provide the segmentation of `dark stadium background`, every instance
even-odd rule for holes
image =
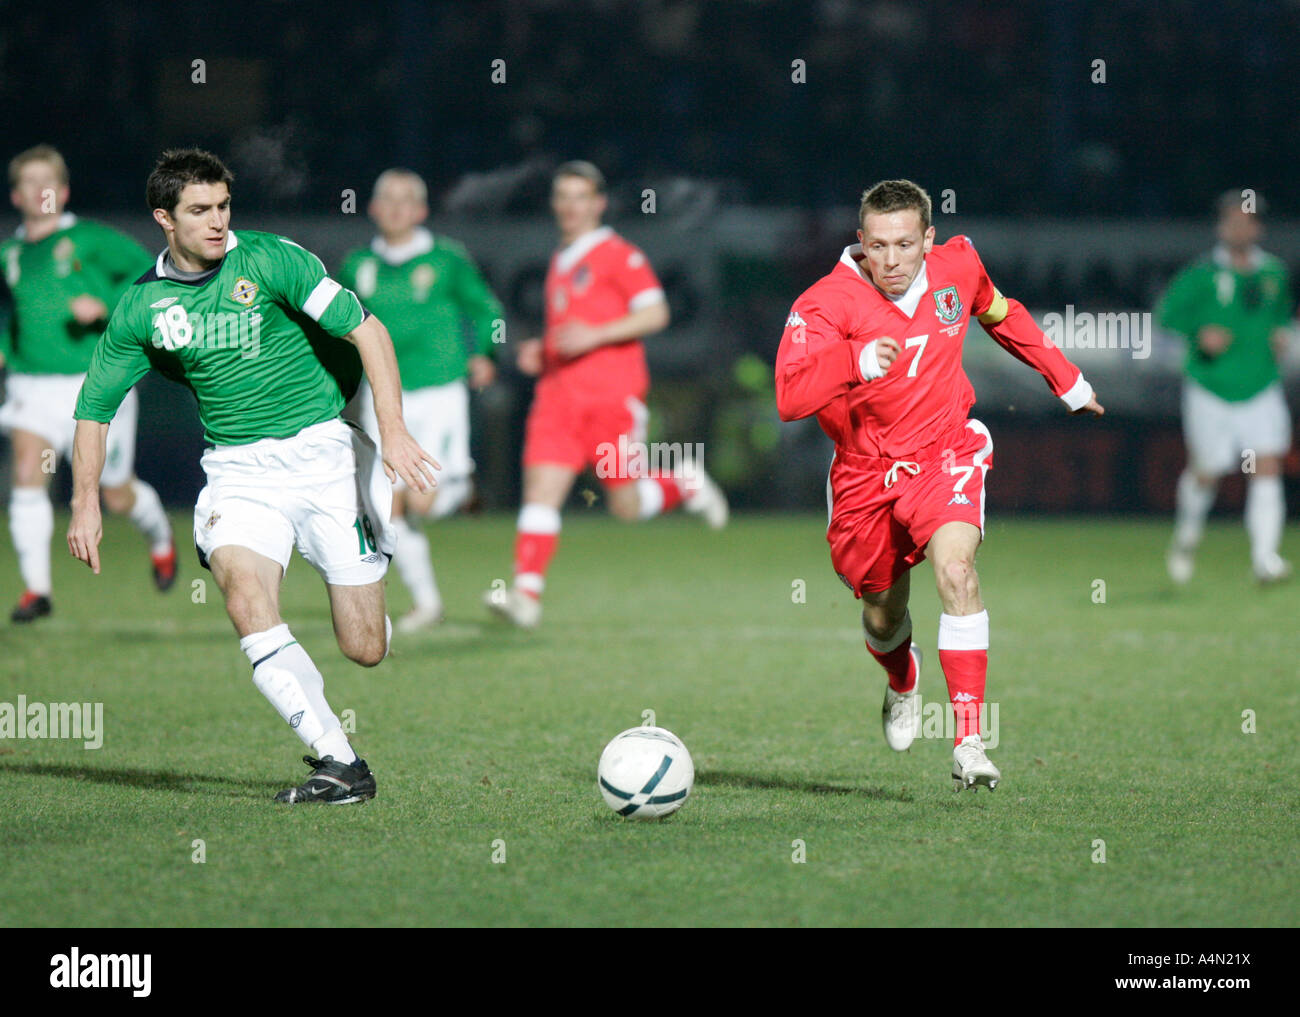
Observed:
[[[161,242],[143,201],[144,178],[162,148],[198,143],[223,155],[237,174],[233,227],[289,234],[336,267],[343,251],[370,238],[364,207],[374,176],[393,164],[419,170],[433,189],[434,229],[464,240],[507,306],[512,339],[538,328],[540,282],[554,238],[545,203],[549,172],[561,159],[593,159],[611,179],[612,224],[646,249],[670,293],[675,325],[650,341],[656,439],[705,443],[706,462],[740,506],[790,508],[821,505],[829,447],[813,421],[779,425],[772,400],[770,367],[789,303],[852,242],[858,193],[880,177],[910,176],[934,196],[939,239],[970,233],[999,287],[1043,313],[1146,312],[1172,271],[1212,245],[1211,203],[1224,189],[1253,189],[1269,201],[1267,247],[1300,268],[1295,169],[1300,157],[1294,89],[1300,78],[1300,2],[1228,3],[1050,0],[1041,3],[808,0],[793,2],[534,0],[370,5],[263,1],[220,4],[0,4],[0,134],[7,156],[41,141],[59,146],[71,166],[73,211],[112,222],[156,250]],[[1066,351],[1083,366],[1109,411],[1103,421],[1069,420],[1037,377],[972,328],[966,362],[997,444],[989,501],[994,510],[1168,512],[1183,453],[1177,415],[1181,342],[1160,334],[1144,360],[1125,350]],[[189,505],[201,484],[199,427],[187,393],[151,377],[143,387],[137,468],[173,505]],[[517,505],[518,437],[530,390],[512,371],[475,402],[475,452],[487,507]],[[1286,364],[1290,404],[1300,405],[1300,345]],[[1288,460],[1289,504],[1300,505],[1300,460]],[[1226,484],[1220,509],[1241,504],[1241,478]],[[645,189],[654,190],[655,213],[641,211]],[[505,82],[492,82],[495,61],[504,60]],[[6,205],[0,231],[17,225]]]

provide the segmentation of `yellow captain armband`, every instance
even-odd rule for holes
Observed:
[[[995,287],[993,298],[988,309],[978,316],[979,323],[986,325],[992,325],[1001,322],[1007,315],[1009,308],[1007,299]]]

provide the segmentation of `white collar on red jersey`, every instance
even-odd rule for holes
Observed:
[[[1229,269],[1234,267],[1231,253],[1225,244],[1219,243],[1212,249],[1212,259],[1218,267]],[[1263,252],[1260,247],[1253,245],[1247,253],[1247,261],[1251,272],[1260,270],[1263,260]]]
[[[563,274],[573,268],[584,256],[601,243],[613,235],[614,231],[611,226],[602,226],[581,235],[556,254],[556,269]]]
[[[434,246],[434,235],[426,228],[418,226],[414,228],[412,238],[404,244],[392,246],[381,236],[376,236],[371,243],[372,251],[390,265],[399,265],[432,250]]]
[[[860,279],[878,293],[893,303],[910,318],[914,315],[921,299],[928,290],[928,279],[926,266],[923,260],[921,268],[907,290],[902,294],[896,297],[881,291],[862,268],[858,260],[864,255],[861,243],[845,247],[839,261],[851,267]]]
[[[157,275],[161,278],[175,278],[174,273],[167,270],[169,248],[164,248],[157,257],[155,266]],[[227,254],[236,247],[238,242],[234,231],[228,229],[225,250]]]

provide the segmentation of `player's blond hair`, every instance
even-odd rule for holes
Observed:
[[[931,198],[924,189],[910,180],[898,179],[880,181],[864,192],[861,199],[859,214],[859,222],[865,232],[865,219],[868,214],[885,214],[914,209],[920,214],[922,233],[931,226]]]
[[[428,194],[427,184],[421,176],[414,171],[400,167],[393,167],[382,172],[375,181],[372,192],[372,196],[377,196],[382,185],[386,182],[392,180],[409,180],[414,184],[417,198],[421,204],[427,204]]]
[[[28,163],[40,161],[49,163],[55,170],[62,186],[69,186],[69,175],[66,163],[60,152],[49,144],[39,144],[16,155],[10,160],[8,169],[10,188],[16,187],[22,170]]]

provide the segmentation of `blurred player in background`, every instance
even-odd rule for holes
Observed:
[[[935,247],[929,195],[910,180],[881,181],[863,194],[857,244],[844,249],[836,268],[796,299],[785,327],[776,362],[776,403],[784,421],[815,415],[836,448],[827,483],[829,541],[834,571],[864,604],[863,623],[867,648],[889,676],[881,718],[887,743],[898,752],[908,748],[920,729],[920,650],[911,640],[910,569],[927,556],[932,560],[942,609],[937,646],[956,720],[953,777],[956,789],[997,786],[1001,772],[988,758],[978,726],[985,691],[990,627],[973,561],[983,536],[986,476],[994,445],[983,423],[966,417],[976,398],[962,367],[962,344],[972,315],[1000,346],[1041,373],[1071,413],[1103,413],[1087,380],[1040,331],[1021,303],[1004,297],[992,284],[971,242],[961,235]]]
[[[1177,483],[1175,530],[1167,557],[1168,574],[1180,585],[1191,580],[1195,553],[1222,477],[1239,469],[1248,473],[1245,515],[1253,572],[1261,584],[1284,580],[1292,568],[1279,554],[1286,513],[1281,468],[1291,440],[1291,424],[1278,369],[1285,350],[1293,302],[1285,264],[1256,246],[1262,234],[1262,199],[1256,197],[1253,211],[1245,210],[1241,193],[1229,191],[1217,202],[1217,244],[1208,255],[1178,273],[1156,306],[1159,325],[1188,339],[1182,409],[1188,463]],[[1253,452],[1253,473],[1247,456]]]
[[[75,424],[72,413],[93,349],[119,296],[150,264],[150,255],[132,239],[102,224],[80,219],[65,209],[69,196],[69,174],[61,154],[43,144],[16,155],[9,164],[10,199],[23,218],[15,237],[0,244],[0,261],[10,302],[8,327],[0,331],[0,355],[8,367],[5,403],[0,408],[0,428],[9,434],[13,453],[13,474],[9,508],[11,534],[25,591],[11,615],[13,622],[28,622],[52,613],[50,547],[54,524],[48,486],[55,464],[50,454],[66,458],[71,452]],[[126,514],[149,542],[155,585],[165,591],[174,583],[177,563],[171,527],[156,491],[133,474],[138,404],[136,392],[129,391],[109,429],[103,477],[97,477],[105,506],[114,513]]]
[[[395,475],[423,493],[432,483],[428,456],[404,429],[398,368],[386,328],[330,276],[317,257],[283,236],[229,229],[231,172],[212,153],[191,149],[165,152],[148,179],[147,199],[168,246],[123,297],[94,353],[76,407],[73,514],[68,533],[69,551],[99,573],[100,514],[93,482],[103,464],[107,424],[128,390],[152,367],[194,393],[209,447],[201,459],[207,480],[195,506],[194,537],[201,564],[210,569],[252,668],[253,682],[302,741],[321,757],[303,756],[314,773],[303,785],[280,791],[276,801],[344,804],[374,797],[375,777],[352,747],[324,696],[322,674],[279,615],[280,589],[295,545],[325,581],[337,643],[349,660],[374,667],[387,656],[390,630],[383,581],[393,546],[388,517]],[[359,384],[363,368],[370,379],[384,447],[382,464],[374,446],[361,430],[338,416]]]
[[[527,423],[523,456],[523,505],[518,517],[513,586],[507,591],[488,591],[484,601],[493,612],[516,625],[530,629],[539,623],[546,572],[556,548],[561,524],[560,512],[580,471],[588,466],[607,465],[609,450],[644,448],[648,415],[645,403],[649,378],[642,338],[666,328],[670,316],[665,294],[644,254],[601,222],[607,206],[605,179],[598,168],[585,161],[562,164],[553,176],[551,203],[563,245],[552,257],[545,282],[545,335],[519,343],[518,366],[525,374],[539,376]],[[681,505],[716,529],[725,525],[729,511],[725,497],[697,462],[648,475],[628,462],[613,470],[597,469],[613,515],[626,521],[648,519]]]
[[[414,608],[397,623],[404,632],[436,624],[444,613],[422,521],[427,517],[442,518],[455,512],[472,496],[475,465],[470,455],[468,385],[478,390],[490,385],[496,376],[494,338],[504,341],[504,312],[465,249],[452,239],[435,235],[422,226],[428,215],[426,184],[416,173],[393,168],[378,176],[368,211],[379,232],[369,247],[348,253],[338,279],[355,292],[390,330],[403,384],[403,413],[409,433],[441,463],[437,489],[424,494],[410,492],[400,480],[394,487],[393,526],[397,541],[393,561],[414,602]],[[377,445],[380,437],[369,388],[364,381],[353,403],[359,421]],[[463,332],[467,320],[473,333],[473,354],[468,353]]]

